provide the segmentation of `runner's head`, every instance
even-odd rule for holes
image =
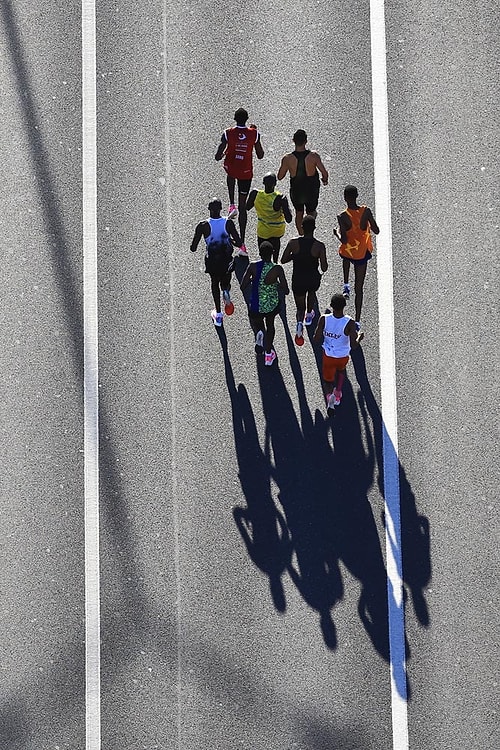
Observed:
[[[344,200],[347,202],[355,202],[358,196],[358,192],[357,188],[353,185],[347,185],[344,189]]]
[[[315,219],[312,215],[306,214],[302,220],[302,228],[305,236],[312,236],[316,227]]]
[[[218,198],[212,198],[208,205],[209,213],[212,218],[219,218],[222,208],[222,201]]]
[[[237,125],[244,126],[246,123],[248,119],[248,113],[245,109],[240,107],[241,108],[238,108],[234,114],[234,118],[236,122]]]
[[[263,183],[266,189],[271,187],[271,191],[275,186],[277,181],[277,177],[275,173],[272,172],[268,172],[263,178]]]
[[[298,129],[294,134],[292,139],[296,146],[302,146],[306,144],[307,142],[307,135],[304,129]]]
[[[346,305],[346,301],[343,295],[339,293],[337,293],[332,296],[330,304],[332,310],[338,311],[342,311]]]
[[[267,241],[263,241],[259,248],[259,252],[260,256],[263,260],[267,262],[271,260],[273,252],[273,247],[271,243]]]

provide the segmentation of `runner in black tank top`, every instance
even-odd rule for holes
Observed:
[[[321,276],[318,268],[319,264],[323,273],[328,269],[325,245],[314,237],[315,221],[312,216],[305,216],[302,223],[304,233],[303,237],[297,237],[289,241],[281,258],[281,264],[293,261],[292,285],[297,311],[296,315],[297,327],[295,341],[300,346],[304,343],[303,334],[303,325],[310,325],[314,317],[317,304],[316,292],[320,285]]]

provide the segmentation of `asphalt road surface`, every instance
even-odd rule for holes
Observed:
[[[201,247],[192,255],[188,245],[212,195],[227,200],[223,168],[212,156],[237,106],[244,106],[261,132],[266,157],[255,165],[254,187],[291,147],[291,134],[302,126],[330,172],[329,185],[321,189],[317,236],[327,244],[329,267],[319,292],[320,308],[341,285],[341,266],[332,230],[345,183],[357,184],[362,202],[374,207],[369,4],[335,7],[329,2],[229,4],[144,1],[97,3],[98,242],[101,560],[101,722],[103,750],[265,750],[387,750],[393,747],[386,564],[379,339],[377,251],[369,267],[362,320],[366,338],[349,365],[342,406],[333,423],[326,418],[316,353],[308,339],[300,350],[293,344],[294,308],[291,297],[277,325],[277,362],[268,369],[255,354],[244,301],[234,278],[235,314],[217,331],[210,320],[211,299]],[[476,4],[444,2],[441,6],[401,4],[386,9],[395,337],[409,740],[411,750],[493,750],[498,747],[498,357],[495,342],[498,337],[498,5],[490,0]],[[0,747],[4,750],[79,750],[85,747],[85,616],[84,595],[81,34],[80,3],[4,1],[0,7],[1,304],[1,628]],[[255,216],[250,214],[246,237],[251,257],[256,259]],[[241,278],[246,260],[238,258],[235,277]]]

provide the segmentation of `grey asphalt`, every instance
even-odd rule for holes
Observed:
[[[287,299],[285,324],[277,320],[277,363],[267,369],[255,356],[243,298],[234,283],[235,313],[218,333],[210,321],[211,300],[201,252],[189,253],[192,234],[214,193],[227,200],[222,167],[213,160],[215,148],[236,107],[244,105],[260,129],[266,154],[256,166],[255,186],[289,148],[292,131],[304,126],[330,172],[330,185],[322,189],[317,236],[328,244],[330,266],[319,293],[322,307],[340,283],[341,271],[331,232],[344,183],[357,183],[363,201],[374,207],[368,8],[333,8],[327,3],[238,7],[155,2],[97,5],[101,485],[102,747],[111,750],[130,748],[325,750],[392,748],[384,534],[376,257],[367,278],[363,319],[367,337],[350,365],[341,412],[332,425],[325,418],[317,361],[309,341],[299,350],[293,343],[293,300]],[[496,36],[499,18],[492,3],[483,3],[480,14],[462,2],[416,15],[411,6],[387,10],[387,28],[399,441],[411,749],[497,747],[498,647],[497,394],[498,273],[494,255],[498,233],[498,129]],[[80,35],[78,3],[61,11],[51,3],[40,16],[26,2],[2,5],[2,153],[2,453],[2,688],[0,698],[0,746],[10,750],[84,747],[83,526],[81,331]],[[250,256],[256,257],[254,216],[246,230]]]

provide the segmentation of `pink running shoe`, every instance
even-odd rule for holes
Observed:
[[[267,353],[266,351],[265,356],[265,365],[267,366],[271,366],[277,357],[276,353],[272,348],[271,352]]]

